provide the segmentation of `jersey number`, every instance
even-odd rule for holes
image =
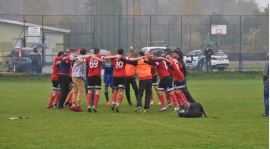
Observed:
[[[165,67],[165,69],[168,70],[168,67],[166,62],[164,61],[163,60]]]
[[[94,59],[92,62],[91,60],[89,64],[90,68],[97,68],[98,66],[98,61]]]
[[[123,66],[123,62],[121,61],[117,61],[116,64],[116,68],[122,68]]]
[[[180,70],[179,65],[175,62],[174,62],[177,68]]]

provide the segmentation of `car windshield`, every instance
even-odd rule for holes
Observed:
[[[197,51],[192,51],[192,52],[187,55],[188,56],[192,56],[190,55],[194,56],[197,56]]]
[[[104,54],[105,56],[107,51],[105,50],[100,50],[100,55],[104,56]]]
[[[107,50],[100,50],[100,55],[102,56],[106,56],[106,54]],[[92,50],[89,51],[93,54],[94,52],[93,48]]]
[[[22,57],[26,57],[29,56],[32,51],[33,50],[22,50]]]
[[[204,52],[200,51],[196,54],[199,55],[203,55],[203,53]]]
[[[159,51],[157,50],[159,49],[151,49],[150,52],[152,54]],[[164,53],[164,49],[160,49],[162,53]]]

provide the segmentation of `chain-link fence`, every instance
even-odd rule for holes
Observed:
[[[27,40],[28,36],[26,29],[30,26],[40,25],[41,31],[38,42],[47,43],[47,35],[57,35],[55,47],[49,50],[45,49],[43,53],[46,66],[50,66],[47,59],[53,59],[57,52],[78,47],[85,47],[88,49],[98,48],[111,50],[114,55],[118,48],[123,48],[127,53],[129,46],[133,45],[136,50],[140,51],[142,47],[147,46],[147,42],[152,41],[163,41],[172,49],[179,47],[185,55],[191,51],[201,48],[202,43],[209,41],[217,42],[221,50],[228,55],[231,65],[227,68],[237,70],[240,68],[261,69],[264,61],[269,60],[266,55],[269,51],[269,15],[263,15],[193,15],[138,15],[140,10],[121,10],[122,6],[115,1],[97,5],[98,4],[90,3],[85,4],[86,15],[0,15],[0,23],[10,24],[9,28],[5,26],[0,26],[1,30],[9,30],[13,32],[13,36],[7,36],[6,41],[1,43],[0,48],[0,52],[2,65],[5,65],[5,57],[14,47],[14,40],[12,44],[12,39],[21,39],[22,43],[22,47],[27,47],[32,43]],[[211,30],[211,25],[226,25],[226,34],[214,34]],[[124,11],[134,11],[133,15],[125,15],[121,13]],[[239,58],[239,54],[243,54],[243,63]],[[17,26],[13,30],[12,25],[13,25]],[[10,21],[4,22],[1,20],[8,20]]]

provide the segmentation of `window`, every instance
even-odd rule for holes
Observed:
[[[191,56],[196,56],[197,52],[198,51],[193,51],[187,55]]]
[[[33,50],[22,50],[22,57],[26,57],[29,56],[32,51]]]
[[[19,56],[18,55],[18,51],[20,50],[16,50],[12,52],[12,56],[15,57]]]
[[[159,51],[157,50],[159,49],[151,49],[150,52],[152,54]],[[160,49],[162,53],[164,53],[164,49]]]

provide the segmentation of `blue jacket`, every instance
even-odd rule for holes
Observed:
[[[70,73],[70,67],[71,69],[70,63],[69,63],[65,60],[62,59],[62,60],[59,66],[59,74],[65,75],[69,75]],[[65,53],[63,56],[63,58],[67,56]]]
[[[111,62],[104,62],[103,64],[104,70],[104,74],[113,74],[113,63]]]

